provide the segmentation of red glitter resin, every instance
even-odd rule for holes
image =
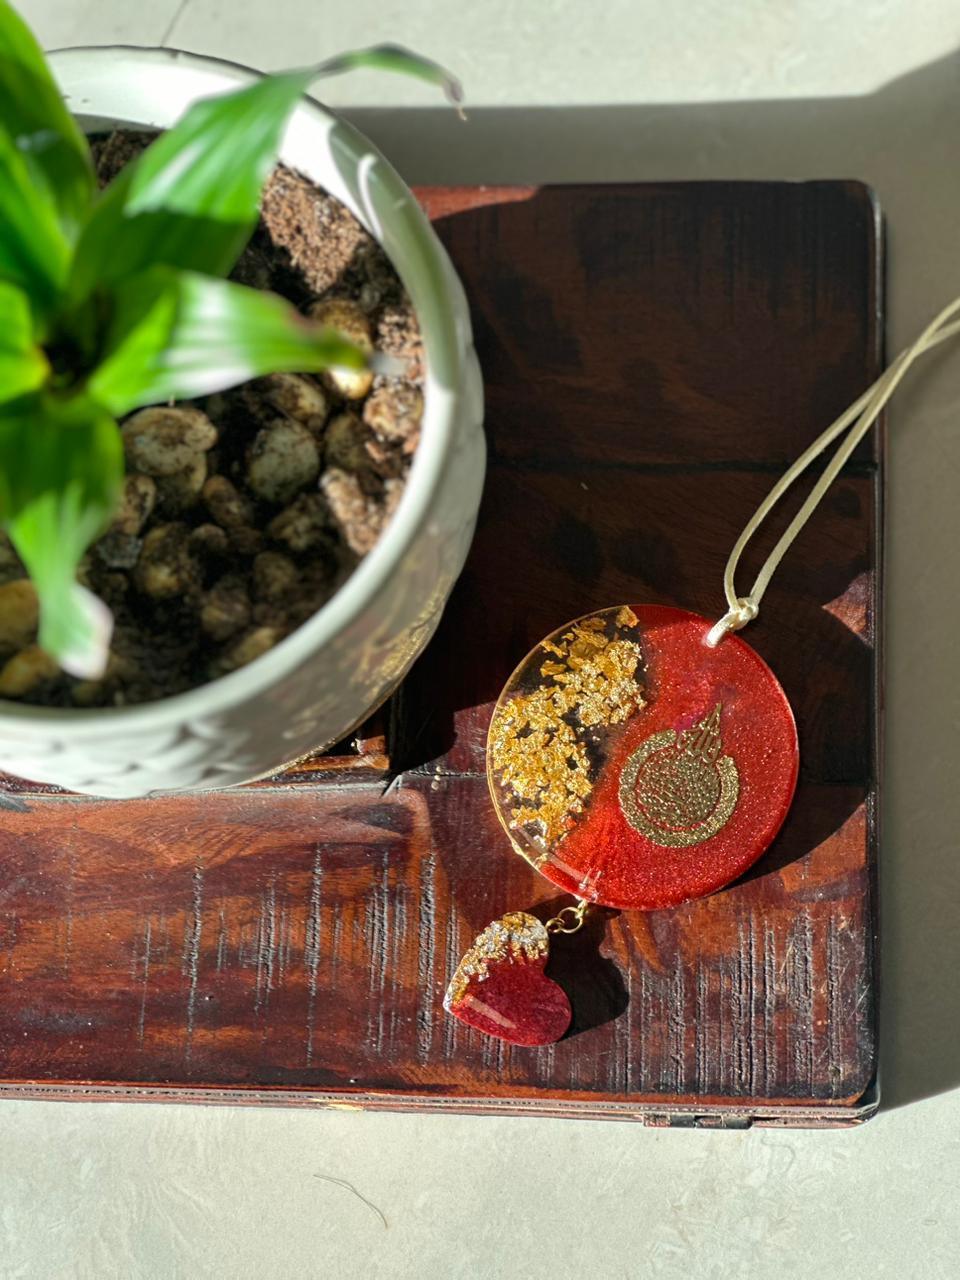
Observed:
[[[447,1012],[474,1029],[516,1045],[533,1047],[550,1044],[562,1038],[569,1028],[572,1012],[566,992],[544,974],[547,956],[531,958],[508,958],[491,963],[483,981],[472,978],[460,999],[444,1001]]]
[[[502,783],[491,773],[491,792],[516,848],[551,882],[580,898],[621,909],[656,909],[713,893],[742,875],[767,850],[787,815],[796,787],[799,757],[795,720],[787,698],[770,669],[753,649],[733,633],[711,649],[704,641],[712,623],[702,617],[672,607],[630,606],[637,623],[616,631],[639,644],[643,660],[636,673],[645,704],[622,724],[578,733],[590,745],[595,765],[593,784],[583,808],[557,840],[546,842],[507,814]],[[654,734],[702,746],[710,717],[720,736],[719,754],[733,762],[735,802],[715,833],[701,838],[695,824],[691,840],[682,847],[667,847],[645,836],[627,814],[636,762],[652,750],[660,750],[659,774],[673,767],[672,747],[650,746]],[[531,672],[539,672],[548,651],[540,646],[519,669],[507,690],[531,688]],[[650,787],[660,787],[658,815],[673,801],[674,789],[655,778]],[[622,611],[609,610],[593,617],[608,619]],[[655,830],[672,834],[667,824]]]

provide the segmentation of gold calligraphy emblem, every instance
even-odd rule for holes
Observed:
[[[712,712],[697,725],[678,734],[672,729],[659,732],[647,739],[632,753],[622,771],[619,790],[620,805],[627,819],[636,830],[660,847],[677,848],[699,844],[717,834],[731,818],[739,796],[739,773],[732,757],[724,755],[720,729],[722,707],[719,702]]]

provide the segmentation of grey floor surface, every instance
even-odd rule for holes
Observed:
[[[960,355],[937,356],[904,391],[890,420],[887,790],[882,870],[884,1110],[855,1132],[660,1133],[622,1124],[92,1104],[0,1104],[0,1277],[131,1277],[558,1277],[897,1277],[902,1280],[950,1280],[960,1274],[960,1050],[960,854],[959,605],[955,566],[960,527]],[[420,88],[363,77],[331,86],[328,99],[350,111],[413,181],[858,177],[874,183],[889,222],[890,351],[904,345],[935,310],[960,291],[960,63],[956,0],[793,0],[685,0],[666,7],[657,0],[444,0],[322,2],[226,0],[21,0],[45,45],[164,42],[273,69],[388,37],[419,47],[460,71],[475,109],[465,130]]]

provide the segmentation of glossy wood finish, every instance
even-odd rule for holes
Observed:
[[[558,941],[551,970],[574,999],[574,1034],[547,1050],[510,1049],[445,1017],[439,999],[460,954],[487,922],[510,908],[549,912],[563,901],[510,850],[488,804],[482,746],[491,704],[514,664],[541,636],[574,615],[628,599],[672,603],[713,615],[721,611],[720,572],[731,542],[780,469],[877,374],[880,351],[877,219],[870,195],[856,183],[683,185],[423,192],[470,294],[489,400],[490,475],[475,548],[433,645],[363,742],[244,791],[118,804],[7,787],[0,804],[0,1092],[34,1096],[118,1096],[626,1116],[661,1124],[850,1123],[875,1106],[876,646],[880,443],[863,448],[789,555],[748,638],[780,675],[797,712],[803,761],[800,792],[780,838],[748,876],[722,893],[669,912],[597,916],[583,935]]]

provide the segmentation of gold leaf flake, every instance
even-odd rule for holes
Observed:
[[[607,634],[608,618],[598,614],[573,624],[557,641],[545,640],[539,648],[559,659],[543,661],[539,669],[544,682],[528,693],[517,693],[505,699],[496,710],[490,729],[490,764],[501,786],[518,802],[509,814],[511,827],[533,826],[548,845],[564,837],[582,811],[593,786],[591,759],[583,739],[585,730],[621,724],[645,704],[638,672],[643,658],[639,644],[618,634],[618,629],[637,624],[636,615],[630,609],[620,609],[612,636]]]
[[[482,982],[488,978],[490,965],[508,958],[515,961],[536,959],[547,954],[549,947],[548,933],[542,922],[527,913],[516,912],[505,915],[487,926],[464,955],[448,987],[444,1000],[444,1006],[448,1011],[462,999],[471,980]]]

